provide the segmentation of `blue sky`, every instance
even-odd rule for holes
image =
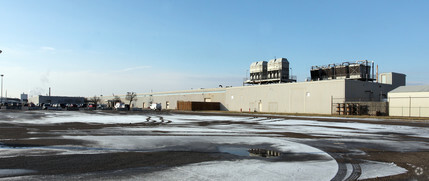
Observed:
[[[33,95],[46,94],[50,86],[54,95],[73,95],[82,96],[124,94],[129,91],[139,92],[181,90],[216,87],[223,85],[240,86],[251,62],[283,57],[288,59],[295,75],[302,81],[309,76],[310,66],[315,65],[322,65],[347,61],[366,60],[374,61],[380,68],[380,72],[397,72],[407,74],[407,85],[429,84],[429,54],[429,1],[362,0],[358,1],[298,1],[184,0],[156,0],[152,1],[138,0],[113,1],[105,0],[13,0],[0,0],[0,48],[3,52],[0,56],[0,73],[4,74],[4,85],[9,97],[17,97],[23,92]]]

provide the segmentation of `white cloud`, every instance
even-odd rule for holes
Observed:
[[[151,66],[138,66],[136,67],[132,67],[126,68],[119,70],[113,72],[127,72],[141,69],[145,69],[152,68]]]
[[[46,51],[55,51],[55,48],[46,46],[42,46],[44,47],[40,47],[41,50]]]

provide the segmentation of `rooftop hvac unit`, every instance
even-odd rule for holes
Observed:
[[[354,64],[349,66],[350,70],[350,79],[368,80],[371,78],[371,66],[367,65],[359,64]]]
[[[255,62],[251,64],[250,69],[250,80],[257,80],[266,79],[267,75],[267,62],[265,61],[258,61],[260,62]]]
[[[322,80],[331,79],[335,79],[335,67],[331,67],[331,65],[330,65],[327,67],[322,68]]]
[[[280,58],[276,59],[273,59],[268,62],[267,67],[267,79],[277,79],[280,81],[286,81],[289,77],[289,63],[287,59],[285,58]]]
[[[344,63],[341,65],[335,66],[335,69],[336,75],[335,75],[337,79],[344,79],[349,78],[349,67],[348,63],[346,66]]]
[[[362,61],[358,61],[354,63],[349,62],[345,62],[339,65],[331,64],[330,64],[326,66],[312,66],[310,73],[311,73],[311,80],[315,81],[319,80],[334,79],[352,79],[366,81],[371,81],[373,80],[373,76],[371,76],[373,68],[370,63],[366,60]]]
[[[268,62],[264,61],[254,62],[250,65],[250,79],[243,82],[243,83],[248,84],[268,84],[277,83],[292,82],[296,82],[296,80],[292,79],[291,78],[289,74],[289,61],[285,58],[275,58],[277,59],[273,59]]]

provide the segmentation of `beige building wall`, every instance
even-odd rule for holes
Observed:
[[[177,101],[186,101],[217,102],[221,102],[221,110],[233,111],[254,112],[300,113],[321,114],[331,114],[334,108],[333,103],[343,103],[346,101],[353,101],[360,98],[363,101],[378,101],[384,96],[386,99],[386,93],[394,88],[392,85],[352,80],[338,79],[340,80],[332,80],[308,82],[290,83],[262,85],[246,86],[242,87],[220,88],[191,90],[153,93],[138,94],[137,101],[132,103],[131,107],[147,108],[152,103],[161,103],[163,109],[177,109]],[[125,99],[125,95],[120,95],[121,98],[124,103],[129,103]],[[111,95],[110,97],[104,97],[103,100],[113,99]]]
[[[402,92],[398,93],[390,93],[388,94],[389,104],[389,115],[392,116],[398,116],[421,117],[429,117],[429,92]]]
[[[39,96],[33,96],[35,97],[30,97],[28,100],[29,103],[39,104]]]
[[[223,103],[225,99],[225,92],[226,88],[214,88],[212,89],[207,89],[189,90],[181,91],[161,92],[151,93],[137,94],[137,100],[131,104],[131,107],[147,108],[153,103],[161,103],[162,109],[177,109],[177,101],[190,101],[213,102],[219,102]],[[103,97],[103,103],[108,103],[105,101],[113,99],[113,96]],[[125,95],[118,95],[124,103],[128,104],[129,101],[125,100]],[[221,109],[226,110],[226,108],[221,104]]]
[[[231,111],[245,111],[272,112],[295,113],[308,113],[331,114],[331,102],[333,97],[344,98],[345,92],[345,80],[332,80],[330,81],[304,82],[296,83],[278,84],[251,86],[230,88],[226,90],[225,106]]]

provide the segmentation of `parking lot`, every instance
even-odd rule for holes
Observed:
[[[390,180],[429,180],[429,127],[426,121],[398,120],[385,120],[366,118],[343,118],[247,114],[158,112],[74,111],[3,111],[0,115],[0,179],[7,180],[139,180],[143,179],[148,180],[355,180],[384,178]]]

